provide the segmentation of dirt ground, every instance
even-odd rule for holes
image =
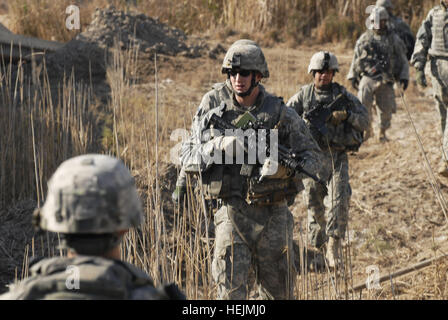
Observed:
[[[352,194],[350,205],[349,229],[346,239],[345,248],[350,250],[352,285],[364,282],[367,277],[366,268],[375,266],[381,275],[392,273],[402,268],[448,252],[447,234],[448,210],[445,200],[448,190],[448,179],[439,177],[436,172],[441,152],[440,122],[432,99],[430,87],[424,91],[417,87],[413,78],[415,69],[411,68],[411,82],[405,94],[406,106],[397,94],[397,111],[392,118],[392,126],[387,133],[389,141],[381,144],[373,138],[364,143],[360,150],[349,157]],[[234,35],[222,41],[206,35],[201,37],[201,46],[207,45],[209,51],[193,57],[187,55],[167,56],[160,59],[158,68],[160,83],[160,94],[164,102],[165,111],[171,118],[180,109],[184,128],[190,126],[191,118],[203,94],[210,89],[212,84],[223,80],[224,76],[219,73],[224,52],[218,44],[226,48],[240,36]],[[353,53],[352,47],[344,44],[334,44],[288,47],[284,44],[267,47],[260,40],[270,68],[271,78],[264,82],[267,89],[287,100],[304,84],[312,80],[306,72],[310,57],[317,51],[325,49],[333,51],[339,59],[340,71],[335,80],[347,87],[352,93],[356,94],[345,79]],[[446,260],[381,284],[381,289],[365,291],[359,298],[368,299],[445,299],[448,293],[447,280],[448,258]],[[31,250],[31,241],[33,233],[29,218],[34,207],[33,202],[25,202],[1,213],[0,229],[9,230],[11,237],[0,242],[0,248],[3,252],[0,291],[5,290],[4,285],[13,280],[16,272],[20,276],[23,269],[23,258],[25,250]],[[295,204],[291,208],[296,220],[296,239],[303,238],[306,227],[306,210],[302,200],[302,195],[298,195]],[[154,79],[150,60],[141,80],[139,90],[151,90]],[[166,187],[164,198],[168,199],[175,182],[173,171],[169,170],[164,183]],[[23,223],[15,223],[19,218]],[[11,230],[21,230],[18,234]]]
[[[415,83],[413,67],[411,69],[411,82],[404,96],[407,110],[397,90],[396,95],[397,111],[393,116],[391,129],[386,132],[390,141],[381,144],[373,138],[364,143],[358,152],[350,155],[350,180],[352,191],[350,206],[349,229],[344,250],[350,248],[352,276],[350,280],[353,286],[364,283],[368,275],[366,269],[375,266],[381,276],[391,274],[400,269],[448,252],[446,211],[445,199],[448,189],[448,180],[436,174],[441,152],[440,120],[434,106],[430,87],[423,92]],[[287,99],[297,91],[300,86],[311,80],[305,72],[312,53],[323,49],[332,50],[338,57],[341,69],[335,80],[346,86],[352,93],[356,94],[345,78],[351,61],[353,49],[343,44],[330,44],[292,48],[279,46],[263,48],[273,76],[264,83],[267,89]],[[443,260],[428,267],[380,284],[380,290],[364,290],[362,294],[352,298],[373,299],[443,299],[447,297],[446,273],[448,268],[448,260]],[[189,97],[191,102],[190,115],[194,112],[200,99],[213,82],[223,81],[219,71],[221,60],[203,57],[188,61],[188,67],[179,69],[180,60],[168,60],[160,69],[161,76],[172,80],[171,84],[182,89],[177,92],[169,91],[174,101],[178,101],[175,96]],[[296,219],[296,240],[305,236],[306,224],[306,210],[300,193],[291,209]],[[222,46],[227,47],[235,39],[230,39]],[[193,77],[191,71],[200,69],[205,72],[195,72]]]

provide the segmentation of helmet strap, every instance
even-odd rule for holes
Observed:
[[[241,97],[245,97],[250,95],[255,87],[257,87],[259,83],[255,80],[256,76],[255,71],[253,71],[252,74],[251,85],[247,91],[242,93],[238,93],[233,90],[235,94]]]

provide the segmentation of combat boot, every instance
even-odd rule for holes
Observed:
[[[439,165],[438,170],[439,175],[443,176],[444,177],[448,177],[448,162],[442,160]]]
[[[328,263],[328,267],[331,269],[335,269],[339,268],[341,264],[340,253],[341,246],[340,245],[340,239],[337,239],[333,237],[330,237],[328,241],[327,247],[326,258]]]
[[[378,140],[381,143],[383,143],[388,141],[388,137],[387,139],[385,132],[386,132],[386,129],[383,129],[381,128],[379,133]]]

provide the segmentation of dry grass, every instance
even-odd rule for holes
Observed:
[[[65,0],[56,2],[48,0],[13,0],[8,3],[12,31],[50,40],[67,41],[71,39],[88,25],[95,9],[111,5],[122,10],[134,10],[157,18],[171,26],[179,28],[189,34],[208,32],[210,34],[234,32],[255,34],[262,32],[267,41],[284,41],[292,43],[313,42],[331,42],[348,41],[352,44],[365,28],[365,22],[368,16],[365,9],[375,1],[367,0],[332,1],[320,0],[286,0],[282,1],[264,0],[250,0],[242,2],[237,0],[217,0],[213,1],[191,0],[188,4],[175,0],[165,0],[131,1],[115,0],[73,1]],[[419,0],[394,0],[396,14],[400,15],[408,22],[415,33],[431,7],[440,2],[436,0],[427,1]],[[69,30],[65,27],[66,7],[74,3],[80,7],[81,30]]]
[[[175,182],[176,170],[167,156],[177,142],[169,139],[175,128],[188,128],[201,97],[215,83],[223,80],[219,70],[220,60],[157,57],[157,64],[142,59],[136,47],[124,52],[115,51],[108,62],[107,79],[111,89],[110,101],[106,107],[108,117],[103,133],[103,149],[93,151],[113,154],[123,159],[132,171],[144,202],[146,219],[141,229],[132,231],[122,245],[122,257],[148,272],[157,282],[174,281],[179,284],[190,299],[213,299],[216,295],[210,269],[213,242],[209,231],[211,215],[206,213],[200,197],[190,197],[188,208],[173,206],[169,197]],[[440,263],[423,270],[382,285],[382,292],[367,291],[360,296],[350,294],[350,287],[366,279],[365,266],[376,265],[383,271],[395,269],[433,255],[431,238],[440,239],[447,230],[431,224],[428,219],[443,223],[438,198],[428,184],[417,143],[403,109],[399,106],[391,131],[392,142],[384,146],[369,142],[355,155],[350,158],[353,195],[350,214],[350,240],[344,248],[345,268],[340,274],[308,272],[304,267],[297,279],[295,291],[297,299],[445,299],[447,293],[446,264]],[[92,144],[89,112],[92,107],[90,87],[81,87],[70,78],[56,86],[43,80],[37,83],[28,80],[13,70],[3,67],[4,80],[0,89],[0,107],[4,117],[0,118],[0,167],[1,171],[0,198],[2,206],[23,198],[45,199],[46,180],[60,162],[71,156],[85,152]],[[192,1],[188,11],[183,11],[177,2],[148,1],[142,6],[165,21],[191,32],[228,26],[223,38],[226,47],[236,38],[231,29],[249,33],[258,28],[268,28],[267,20],[279,30],[268,37],[281,39],[291,36],[296,42],[321,31],[321,41],[342,40],[351,35],[348,23],[333,34],[326,31],[338,28],[327,12],[346,17],[342,21],[351,21],[351,12],[362,12],[364,1],[355,1],[345,10],[344,1],[267,1],[247,2],[236,10],[236,1],[215,2],[216,8],[208,8],[208,2]],[[337,54],[342,69],[336,80],[350,88],[345,78],[352,55],[346,44],[330,45],[317,44],[294,49],[285,44],[278,48],[264,48],[272,76],[264,82],[268,90],[287,99],[312,78],[305,72],[311,55],[318,50],[329,49]],[[436,164],[439,142],[433,126],[437,121],[430,100],[419,96],[411,83],[409,97],[419,114],[416,125],[430,156],[431,165]],[[296,239],[302,252],[306,247],[305,209],[299,195],[293,208],[296,221]],[[431,3],[427,0],[418,12],[417,3],[412,7],[412,24],[426,14]],[[26,274],[26,260],[33,250],[32,243],[21,250],[25,257],[23,268],[17,268],[18,278]],[[261,4],[273,4],[266,11],[248,10]],[[197,24],[192,24],[187,15],[199,12]],[[51,93],[59,90],[59,99],[51,99]],[[38,36],[49,38],[53,33],[49,31]],[[362,24],[366,15],[359,15],[357,22]],[[44,255],[50,256],[59,253],[51,250]],[[252,19],[243,20],[244,13]],[[149,71],[142,76],[141,70]]]
[[[11,64],[7,65],[3,62],[0,68],[3,78],[0,84],[0,106],[1,110],[0,125],[1,130],[0,147],[1,152],[0,167],[1,176],[0,183],[0,208],[20,199],[34,197],[39,203],[43,201],[46,183],[49,176],[62,161],[71,156],[87,152],[91,143],[92,127],[89,111],[92,95],[91,89],[75,82],[73,78],[66,79],[61,84],[50,84],[44,67],[41,77],[37,75],[37,70],[33,70],[33,76],[27,75],[23,68],[31,68],[19,62],[17,68]]]

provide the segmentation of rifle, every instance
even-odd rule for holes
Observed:
[[[325,137],[328,133],[328,129],[325,123],[330,120],[333,111],[338,111],[347,110],[347,107],[351,102],[346,96],[345,94],[341,93],[329,104],[325,106],[326,105],[319,104],[314,108],[304,114],[304,117],[309,121],[312,126],[316,129]]]
[[[259,123],[255,117],[249,113],[246,113],[238,122],[240,126],[236,126],[226,121],[217,115],[216,114],[212,114],[209,120],[209,125],[220,132],[221,134],[225,134],[225,130],[250,129],[248,128],[254,129],[254,133],[259,129],[266,130],[267,133],[269,130]],[[280,144],[277,144],[278,152],[278,160],[281,165],[298,173],[302,173],[306,175],[322,185],[326,191],[326,183],[313,174],[304,169],[297,154],[293,152],[288,148]],[[245,153],[251,148],[245,138],[244,145]],[[267,156],[270,152],[270,147],[266,142],[266,149],[265,149]],[[249,138],[248,141],[253,140]],[[257,141],[255,138],[253,141]],[[270,139],[266,139],[267,142]],[[249,172],[252,172],[250,168]]]
[[[388,54],[384,52],[376,42],[372,42],[367,50],[366,50],[371,59],[367,59],[366,63],[369,64],[370,61],[377,62],[373,66],[367,67],[365,72],[369,77],[374,77],[388,71],[389,67],[389,58]]]

